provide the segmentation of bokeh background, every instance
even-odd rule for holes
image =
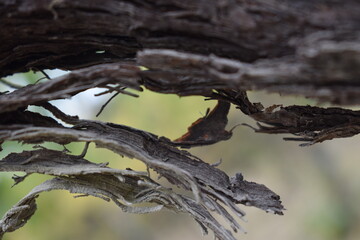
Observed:
[[[189,151],[207,162],[214,163],[222,159],[222,163],[219,167],[230,175],[241,172],[247,180],[264,184],[280,195],[286,210],[284,216],[272,215],[251,207],[240,206],[247,214],[247,222],[239,221],[247,233],[236,233],[237,239],[254,240],[264,239],[293,240],[360,240],[360,136],[329,141],[309,147],[299,147],[297,142],[288,142],[281,140],[285,135],[269,135],[257,133],[245,126],[240,126],[235,129],[232,139],[214,145],[194,148]],[[38,211],[24,227],[13,233],[6,234],[4,240],[50,240],[87,239],[126,240],[205,239],[214,239],[212,234],[203,237],[197,224],[187,214],[176,214],[167,210],[145,215],[134,215],[122,212],[115,204],[91,197],[74,199],[72,195],[65,191],[55,191],[41,194],[38,200]],[[82,118],[102,120],[131,126],[174,139],[185,133],[188,126],[206,113],[206,109],[216,105],[216,101],[205,101],[200,97],[180,97],[146,91],[139,93],[139,98],[120,95],[112,101],[98,118],[94,117],[111,95],[97,97],[93,95],[103,90],[97,89],[78,94],[71,100],[52,101],[52,102],[68,114],[78,115]],[[20,184],[12,187],[13,182],[11,178],[13,174],[23,175],[23,173],[0,173],[0,216],[38,184],[50,177],[33,174]],[[139,161],[120,157],[107,150],[94,148],[91,144],[86,158],[95,162],[110,162],[110,166],[123,169],[127,167],[137,170],[145,170],[145,166]],[[253,102],[262,102],[265,107],[274,104],[320,105],[308,99],[282,96],[260,92],[251,92],[249,96]],[[13,75],[6,79],[20,85],[33,83],[43,76],[40,72]],[[229,116],[228,129],[240,123],[246,123],[255,126],[255,122],[233,107]],[[23,146],[15,142],[5,142],[0,157],[6,156],[9,152],[20,152],[24,149],[31,149],[31,146]],[[75,154],[81,153],[84,144],[77,143],[66,145]],[[65,73],[63,71],[46,71],[52,78]],[[46,143],[46,147],[61,150],[62,146]],[[0,83],[0,91],[4,91],[8,88]]]

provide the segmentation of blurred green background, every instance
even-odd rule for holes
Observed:
[[[238,126],[231,139],[211,146],[192,148],[190,152],[210,163],[215,163],[222,159],[221,169],[231,175],[241,171],[246,179],[264,184],[280,195],[286,210],[284,216],[276,216],[251,207],[240,206],[247,214],[248,222],[239,222],[248,232],[235,234],[238,239],[255,240],[264,239],[297,240],[338,240],[360,240],[360,158],[359,150],[360,136],[330,141],[308,147],[299,147],[297,142],[287,142],[282,140],[283,135],[268,135],[255,133],[249,127]],[[87,239],[127,240],[204,239],[213,239],[213,235],[202,237],[199,227],[189,216],[166,211],[144,215],[135,215],[124,213],[114,204],[90,197],[74,199],[72,195],[65,191],[55,191],[41,194],[38,200],[38,211],[24,227],[13,233],[6,234],[4,240],[48,240]],[[206,108],[215,106],[216,101],[205,101],[200,97],[179,97],[172,95],[159,94],[148,91],[141,92],[139,98],[122,95],[115,98],[97,119],[95,115],[110,96],[93,97],[94,93],[103,91],[99,89],[79,94],[70,100],[52,101],[60,108],[68,114],[78,115],[82,118],[102,120],[131,126],[174,139],[186,132],[189,125],[206,113]],[[24,196],[34,187],[50,177],[39,175],[32,175],[22,183],[12,188],[12,173],[0,173],[0,212],[1,216],[14,204]],[[107,150],[94,148],[92,144],[86,158],[96,162],[110,162],[110,166],[123,169],[129,167],[138,170],[146,170],[140,161],[120,157]],[[316,103],[306,99],[257,92],[250,94],[250,99],[255,102],[261,102],[266,106],[273,104],[298,104],[303,105]],[[255,126],[255,122],[233,107],[230,111],[228,129],[239,123],[247,123]],[[29,73],[12,76],[6,79],[21,85],[32,83],[44,76],[40,73]],[[3,147],[0,157],[6,156],[10,152],[31,149],[31,146],[22,146],[15,142],[6,142]],[[81,152],[84,145],[77,143],[66,146],[76,154]],[[46,71],[52,78],[65,73],[59,71]],[[48,148],[63,149],[57,144],[46,144]],[[0,92],[7,89],[0,83]]]

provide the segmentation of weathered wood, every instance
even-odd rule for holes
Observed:
[[[169,189],[163,191],[169,196],[160,195],[158,199],[153,196],[154,192],[147,189],[149,196],[143,195],[138,202],[147,201],[163,204],[170,209],[176,209],[187,212],[193,216],[197,221],[213,230],[220,239],[234,239],[231,233],[220,226],[210,213],[220,207],[212,208],[205,203],[219,205],[218,201],[233,210],[235,214],[241,217],[245,214],[234,205],[238,203],[261,208],[266,211],[281,214],[283,210],[279,196],[264,186],[238,178],[229,178],[224,172],[193,156],[172,146],[171,142],[164,138],[159,138],[152,134],[121,125],[79,119],[65,115],[52,105],[43,105],[57,117],[67,123],[74,125],[70,127],[33,126],[45,117],[38,115],[25,125],[8,123],[2,124],[0,128],[0,141],[8,140],[39,144],[46,141],[64,144],[72,142],[94,142],[97,146],[111,150],[118,154],[142,160],[148,167],[152,168],[174,185],[182,187],[187,190],[192,190],[197,201],[178,195]],[[122,186],[130,181],[114,183],[112,174],[118,174],[123,178],[127,175],[145,178],[146,182],[150,178],[142,174],[120,170],[111,169],[88,162],[80,156],[73,156],[60,152],[43,149],[29,152],[13,153],[4,158],[0,163],[0,171],[23,171],[27,173],[39,173],[60,176],[71,176],[69,185],[58,187],[54,186],[44,191],[55,189],[67,189],[72,192],[81,193],[96,196],[103,195],[118,203],[117,197],[131,202],[128,197],[129,193],[133,199],[137,199],[137,195],[146,190],[135,181],[129,186]],[[21,215],[28,216],[33,214],[35,205],[27,207],[21,202],[25,201],[34,200],[39,192],[31,194],[19,203],[23,208],[16,206],[0,222],[0,236],[5,232],[14,230],[22,226]],[[236,221],[225,210],[216,212],[237,225]],[[151,180],[154,191],[162,187]],[[78,187],[79,182],[88,186],[88,190]],[[21,211],[20,215],[13,215],[12,211]],[[12,114],[10,111],[4,114]]]
[[[295,138],[285,139],[306,141],[308,145],[340,137],[349,137],[360,133],[360,113],[349,109],[271,105],[267,108],[248,100],[246,90],[263,90],[284,94],[295,94],[330,103],[343,105],[360,104],[360,16],[360,4],[358,0],[338,1],[272,0],[268,1],[228,0],[137,0],[131,1],[99,0],[2,0],[0,4],[0,77],[27,71],[59,68],[74,71],[61,77],[0,94],[0,142],[11,140],[34,144],[40,144],[47,141],[65,144],[72,142],[92,143],[120,154],[139,159],[173,184],[193,192],[193,197],[186,197],[162,186],[146,174],[133,171],[112,169],[89,162],[82,156],[75,156],[62,152],[43,149],[11,154],[0,161],[0,171],[23,171],[28,174],[39,173],[57,176],[37,187],[10,210],[0,222],[0,238],[7,232],[13,231],[25,224],[36,211],[36,197],[43,191],[62,189],[75,193],[90,195],[114,202],[125,211],[136,212],[156,211],[163,207],[188,213],[198,222],[204,231],[209,228],[222,240],[236,239],[211,214],[219,214],[227,220],[234,232],[241,227],[224,206],[241,218],[244,214],[235,204],[251,205],[273,213],[282,214],[283,208],[279,196],[263,185],[246,181],[240,173],[233,177],[177,147],[182,146],[188,147],[214,143],[231,137],[232,132],[225,130],[230,103],[235,105],[245,114],[259,122],[257,132],[295,134]],[[47,102],[51,100],[69,98],[80,92],[97,87],[104,88],[106,92],[115,92],[137,96],[125,88],[141,91],[145,87],[157,92],[176,94],[181,96],[196,95],[219,100],[219,105],[210,114],[194,123],[189,129],[189,133],[175,142],[163,137],[122,125],[78,119],[67,115]],[[31,104],[50,110],[53,116],[48,117],[26,110]],[[142,209],[125,206],[127,202],[137,203],[148,202],[156,204],[153,208]],[[15,179],[18,184],[28,175]],[[58,120],[68,123],[63,125]]]
[[[346,51],[346,42],[358,42],[360,3],[354,0],[349,0],[344,3],[335,1],[276,1],[246,1],[226,0],[192,1],[188,0],[126,1],[103,0],[91,1],[72,0],[56,1],[49,0],[43,1],[24,0],[20,1],[4,0],[0,5],[0,38],[2,43],[0,47],[0,76],[33,69],[59,68],[74,69],[88,65],[134,58],[138,49],[147,48],[166,48],[205,54],[213,54],[246,62],[253,62],[259,59],[275,59],[286,56],[293,56],[299,54],[304,46],[308,49],[307,53],[311,55],[323,46],[337,51]],[[314,63],[320,68],[324,67],[320,59],[314,58]],[[106,51],[99,54],[99,50]]]
[[[322,101],[345,105],[354,104],[360,104],[360,82],[358,77],[360,73],[360,43],[355,41],[343,46],[339,45],[339,49],[333,47],[328,48],[317,45],[321,49],[315,50],[306,49],[313,52],[311,56],[297,56],[259,60],[253,63],[248,63],[217,57],[212,55],[208,56],[178,52],[173,50],[145,50],[138,53],[138,63],[150,69],[141,73],[144,79],[144,85],[154,91],[166,93],[175,93],[181,95],[210,95],[213,89],[258,90],[265,90],[269,92],[276,92],[285,95],[293,94],[317,99]],[[329,45],[326,41],[323,45]],[[317,66],[322,63],[322,67]]]
[[[26,86],[10,93],[0,95],[0,113],[3,112],[10,111],[36,103],[58,99],[63,99],[70,98],[78,93],[88,89],[97,87],[106,89],[110,92],[117,92],[128,93],[120,89],[124,87],[130,88],[141,91],[140,82],[141,78],[137,73],[141,70],[137,67],[129,64],[115,63],[117,64],[105,64],[86,68],[72,72],[63,77],[59,77],[53,80]]]

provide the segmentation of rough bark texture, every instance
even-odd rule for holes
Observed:
[[[345,105],[360,104],[360,16],[360,4],[357,0],[341,1],[273,0],[269,1],[223,0],[184,0],[128,1],[100,0],[93,1],[77,0],[2,0],[0,4],[0,77],[27,71],[59,68],[74,71],[61,77],[0,94],[0,142],[11,140],[29,144],[52,142],[63,144],[75,142],[95,143],[98,147],[107,148],[118,154],[139,159],[173,184],[193,192],[192,198],[177,193],[158,184],[146,173],[108,168],[105,164],[95,164],[84,159],[87,150],[80,156],[42,148],[20,153],[12,153],[0,161],[0,171],[22,171],[27,174],[38,173],[56,176],[35,188],[6,213],[0,222],[0,238],[7,232],[13,231],[24,225],[36,211],[36,197],[43,191],[65,189],[73,193],[95,196],[115,203],[125,211],[140,213],[156,211],[164,207],[190,214],[206,232],[209,227],[219,239],[236,239],[212,215],[216,213],[224,217],[234,231],[242,228],[224,206],[241,218],[245,214],[235,204],[243,204],[281,215],[283,210],[279,196],[263,185],[246,181],[240,173],[232,178],[219,169],[178,148],[211,144],[231,138],[232,131],[225,130],[230,103],[236,105],[242,112],[258,122],[256,132],[271,133],[288,133],[296,136],[284,139],[305,141],[305,146],[340,137],[350,137],[360,132],[360,112],[339,107],[325,108],[310,106],[291,106],[271,105],[265,109],[260,103],[252,103],[247,97],[246,90],[263,90],[284,94],[295,94],[334,104]],[[67,115],[47,102],[51,100],[69,98],[80,92],[96,87],[105,88],[105,93],[114,92],[137,96],[125,88],[141,91],[143,87],[158,92],[183,96],[198,95],[219,101],[217,107],[189,127],[188,133],[174,141],[126,126],[80,119]],[[53,113],[52,118],[26,110],[29,105],[39,106]],[[129,207],[125,204],[151,202],[155,206],[148,208]],[[16,184],[25,179],[26,176],[15,178]],[[12,84],[2,79],[3,84]]]

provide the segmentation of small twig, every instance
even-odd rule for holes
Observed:
[[[89,146],[89,144],[92,142],[85,142],[85,146],[81,154],[76,157],[80,158],[84,158],[88,150]]]
[[[47,148],[39,144],[37,144],[33,146],[33,149],[37,149],[48,150]]]
[[[117,87],[106,86],[107,88],[107,90],[93,95],[96,96],[100,96],[105,94],[112,93],[114,91],[118,91],[126,89],[125,87],[121,87],[117,86]]]
[[[19,89],[23,87],[23,86],[10,82],[2,78],[0,78],[0,82],[7,86],[12,88],[15,89]]]
[[[107,90],[93,95],[96,96],[100,96],[106,94],[111,93],[115,91],[120,93],[134,97],[139,97],[138,95],[127,91],[125,91],[126,87],[118,87],[120,86],[116,87],[107,86],[105,87],[109,90]]]
[[[30,174],[31,176],[31,173],[27,173],[23,176],[19,176],[15,174],[14,174],[12,178],[14,180],[14,184],[10,187],[13,187],[21,182],[25,180],[25,178],[29,176]]]
[[[36,84],[42,80],[45,79],[47,79],[47,77],[42,77],[38,79],[34,84]]]
[[[146,169],[149,179],[150,177],[150,169],[148,165],[146,165]]]
[[[43,70],[39,70],[47,79],[51,80],[50,76]]]
[[[103,111],[108,104],[118,95],[119,95],[120,92],[116,92],[113,96],[109,98],[105,104],[103,104],[101,108],[100,109],[100,110],[96,115],[97,118]]]
[[[64,153],[70,153],[70,150],[65,147],[67,146],[63,145],[62,145],[64,149],[63,150]]]

